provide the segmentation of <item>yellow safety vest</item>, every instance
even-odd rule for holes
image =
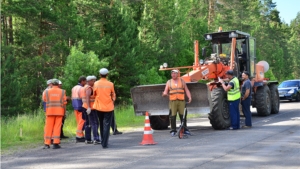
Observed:
[[[228,101],[234,101],[240,99],[241,95],[239,88],[239,82],[237,78],[235,77],[229,82],[232,82],[234,85],[234,89],[231,88],[227,93],[228,99]]]

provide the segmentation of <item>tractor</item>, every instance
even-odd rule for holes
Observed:
[[[256,62],[256,40],[247,33],[236,30],[223,32],[221,29],[217,32],[204,34],[205,40],[210,41],[210,45],[202,48],[202,59],[199,59],[199,45],[197,39],[194,43],[194,62],[192,66],[187,66],[168,68],[167,63],[162,64],[159,70],[171,70],[176,69],[180,70],[181,77],[187,84],[192,96],[192,101],[187,108],[188,113],[206,113],[213,128],[217,130],[225,129],[230,127],[230,119],[229,110],[226,92],[222,88],[218,78],[226,78],[225,73],[229,70],[233,70],[235,75],[242,85],[242,80],[241,75],[244,70],[250,72],[250,77],[252,88],[252,99],[251,103],[252,107],[256,108],[258,116],[267,116],[271,114],[278,114],[280,105],[279,95],[277,87],[278,81],[271,81],[263,75],[269,70],[269,64],[265,61]],[[142,85],[131,88],[131,94],[134,110],[136,115],[144,115],[147,111],[150,116],[150,123],[153,130],[166,129],[169,125],[169,115],[170,111],[168,105],[169,99],[161,96],[166,84],[157,84],[155,85]],[[207,83],[202,83],[203,80],[210,81]],[[208,50],[210,55],[207,56]]]

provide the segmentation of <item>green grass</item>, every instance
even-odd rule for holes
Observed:
[[[38,147],[43,145],[43,137],[45,121],[45,114],[42,109],[35,114],[28,115],[28,114],[8,118],[2,117],[1,122],[1,154],[8,154],[13,152],[30,148]],[[132,106],[120,106],[115,109],[116,122],[118,127],[118,130],[123,132],[129,131],[133,131],[134,128],[141,127],[141,129],[144,125],[145,116],[135,116],[134,111]],[[73,110],[69,110],[67,113],[67,117],[65,121],[64,130],[64,134],[71,138],[75,138],[76,132],[76,122]],[[188,114],[188,118],[200,117],[200,114]],[[61,141],[64,142],[64,140]]]
[[[21,115],[17,117],[12,117],[8,118],[2,117],[1,122],[1,153],[5,153],[5,154],[17,151],[19,150],[31,148],[43,145],[43,137],[45,121],[45,114],[43,110],[39,110],[38,113],[30,115]],[[132,106],[122,106],[115,109],[116,122],[118,127],[118,130],[123,131],[129,131],[137,127],[143,127],[145,116],[135,116],[134,111]],[[76,122],[73,110],[69,110],[67,113],[67,118],[65,121],[64,130],[64,134],[70,137],[74,138],[76,134]]]

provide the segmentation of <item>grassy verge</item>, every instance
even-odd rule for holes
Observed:
[[[5,118],[4,116],[1,120],[1,154],[8,154],[13,153],[20,150],[37,147],[43,145],[43,137],[45,121],[45,114],[43,110],[39,110],[36,114],[26,115],[21,115],[17,117]],[[129,131],[133,131],[135,128],[144,126],[144,116],[135,116],[134,111],[132,106],[121,107],[117,107],[115,110],[116,122],[119,130],[124,132]],[[64,133],[71,138],[75,138],[76,132],[76,121],[72,110],[67,111],[67,112],[67,118],[65,121],[64,129]],[[188,118],[193,118],[200,117],[200,114],[188,114]]]
[[[4,116],[1,120],[1,154],[5,154],[21,150],[44,145],[43,144],[43,137],[45,121],[45,115],[43,110],[39,110],[36,114],[28,115],[21,115],[17,117],[5,118]],[[144,116],[135,116],[132,106],[128,106],[126,107],[119,107],[115,109],[116,122],[118,127],[118,130],[123,131],[128,131],[134,128],[139,127],[143,127],[144,123]],[[64,131],[65,135],[71,137],[75,137],[76,133],[76,122],[75,117],[72,110],[67,111],[67,119],[65,120]]]

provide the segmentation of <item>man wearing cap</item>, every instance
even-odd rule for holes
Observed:
[[[228,83],[227,87],[222,79],[219,79],[219,80],[222,84],[223,89],[227,92],[227,98],[229,103],[229,107],[231,123],[231,127],[227,128],[231,130],[239,129],[240,127],[240,117],[239,108],[240,98],[241,96],[239,82],[238,78],[235,77],[232,70],[228,70],[226,73],[226,74],[230,80],[229,85]]]
[[[242,127],[245,128],[250,128],[252,127],[251,116],[252,115],[250,110],[251,102],[251,97],[252,99],[251,93],[252,89],[250,80],[249,79],[249,73],[246,71],[244,71],[242,75],[243,83],[241,91],[241,102],[243,113],[245,117],[245,126]]]
[[[62,119],[64,115],[65,111],[65,105],[67,104],[65,90],[60,89],[58,86],[59,81],[57,79],[53,79],[52,82],[53,86],[49,89],[44,92],[43,95],[43,101],[46,102],[46,122],[45,126],[44,143],[44,149],[50,149],[51,139],[53,139],[53,149],[57,149],[60,148],[60,134],[62,122]]]
[[[95,97],[93,94],[93,87],[96,80],[97,79],[96,76],[87,76],[87,83],[84,87],[84,95],[82,100],[83,102],[83,108],[84,108],[83,112],[85,123],[86,121],[85,128],[85,143],[88,144],[93,144],[94,142],[94,145],[99,144],[101,144],[98,131],[99,124],[98,120],[98,116],[96,111],[93,107],[94,101],[95,101]],[[93,140],[92,142],[91,134],[91,130],[93,133]]]
[[[72,105],[74,109],[74,112],[77,124],[76,137],[76,142],[85,142],[84,133],[83,134],[84,127],[85,120],[82,118],[82,113],[83,109],[82,104],[82,98],[84,94],[83,86],[84,87],[86,83],[86,78],[85,76],[81,76],[80,78],[79,76],[78,84],[72,88]]]
[[[169,93],[169,97],[170,103],[169,101],[169,106],[171,113],[170,119],[171,125],[171,130],[170,132],[172,137],[175,136],[176,132],[176,121],[177,111],[179,114],[179,116],[182,122],[184,113],[185,105],[185,94],[187,95],[188,99],[188,103],[190,103],[192,99],[191,100],[191,95],[189,90],[186,84],[179,76],[179,70],[176,69],[171,71],[171,75],[172,79],[168,80],[164,91],[162,95],[163,96],[167,96]],[[190,134],[190,133],[187,129],[184,134]]]
[[[66,118],[66,109],[65,111],[64,115],[65,114],[62,120],[61,131],[60,138],[62,139],[66,139],[70,137],[65,136],[63,130],[64,123]],[[61,90],[62,88],[62,82],[59,80],[58,79],[59,84],[58,82],[58,86]]]
[[[93,90],[95,98],[95,102],[94,103],[93,108],[97,110],[100,124],[100,132],[102,141],[102,146],[103,148],[107,148],[109,137],[110,128],[111,124],[112,116],[114,109],[114,101],[116,100],[116,96],[114,88],[114,84],[106,79],[107,76],[109,72],[106,68],[102,68],[99,72],[101,77],[100,80],[96,81],[94,85]]]

